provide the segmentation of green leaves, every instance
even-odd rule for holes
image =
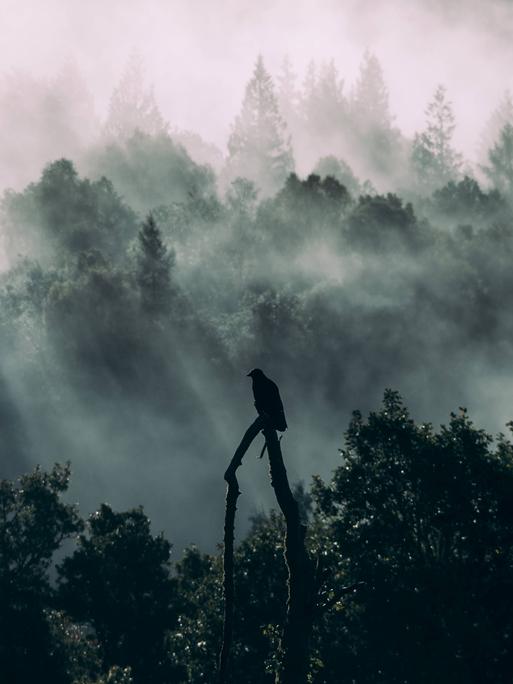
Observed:
[[[436,433],[430,424],[415,424],[397,392],[386,391],[381,409],[364,420],[360,414],[355,414],[347,432],[343,462],[328,486],[317,480],[313,489],[318,515],[328,527],[330,538],[338,541],[349,583],[363,580],[370,586],[358,611],[350,610],[342,621],[351,633],[351,641],[374,653],[377,662],[358,660],[355,672],[366,681],[378,681],[383,674],[389,682],[401,676],[408,681],[458,680],[483,649],[496,681],[505,681],[506,663],[502,649],[503,633],[511,633],[511,617],[504,612],[501,596],[511,593],[513,523],[509,513],[513,498],[512,445],[501,438],[496,445],[486,431],[475,429],[465,409],[451,415],[449,423]],[[428,655],[422,646],[437,633],[441,640]],[[480,640],[483,631],[490,635],[484,647]]]
[[[77,550],[58,567],[60,600],[72,617],[93,627],[102,645],[104,665],[108,668],[117,665],[129,665],[139,681],[160,681],[166,671],[174,670],[174,664],[166,660],[165,633],[176,625],[177,613],[176,581],[171,578],[170,554],[171,546],[162,535],[151,536],[149,520],[140,508],[121,513],[115,512],[104,503],[88,520],[85,533],[80,536]]]
[[[38,467],[32,473],[22,476],[17,483],[4,480],[0,482],[0,533],[2,541],[0,545],[0,564],[1,582],[13,582],[21,587],[26,583],[23,591],[30,588],[32,584],[49,588],[46,573],[54,553],[60,546],[64,539],[77,533],[82,528],[82,523],[74,506],[63,503],[61,496],[68,488],[70,473],[70,463],[63,465],[57,464],[47,473]]]
[[[171,269],[174,263],[174,252],[170,252],[163,243],[160,230],[157,226],[152,214],[149,214],[138,234],[139,248],[137,254],[137,263],[136,280],[140,290],[142,306],[144,310],[150,313],[164,313],[170,304],[171,294]]]
[[[506,123],[501,130],[498,139],[488,153],[488,165],[481,167],[495,188],[505,195],[510,201],[513,197],[513,127],[510,123]]]
[[[452,139],[455,128],[455,119],[452,109],[452,104],[447,100],[445,87],[439,84],[426,110],[426,129],[421,133],[415,134],[412,149],[411,159],[414,172],[417,177],[417,182],[422,189],[433,189],[457,178],[462,162],[462,155],[454,150],[452,146]]]
[[[16,482],[0,481],[0,671],[7,682],[16,681],[22,684],[32,681],[43,673],[56,684],[67,681],[65,677],[67,655],[59,650],[59,640],[54,638],[47,609],[53,597],[53,593],[49,578],[49,569],[55,552],[60,548],[63,541],[79,532],[83,525],[75,508],[61,500],[68,487],[70,469],[68,465],[55,465],[48,473],[38,467],[31,473],[23,476]]]

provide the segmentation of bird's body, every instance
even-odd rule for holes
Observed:
[[[259,369],[254,369],[248,375],[252,380],[252,385],[255,402],[255,407],[258,413],[269,421],[271,425],[274,429],[282,432],[287,429],[287,425],[282,402],[279,391],[278,386]]]

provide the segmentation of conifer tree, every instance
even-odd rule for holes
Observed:
[[[292,64],[288,56],[285,56],[282,63],[280,72],[277,79],[278,88],[277,89],[277,96],[280,112],[286,123],[289,130],[293,131],[298,117],[299,93],[296,86],[296,74],[293,69]]]
[[[303,84],[302,95],[300,103],[300,120],[302,124],[302,153],[305,158],[307,168],[312,169],[321,157],[335,154],[339,156],[347,155],[348,111],[347,101],[343,93],[343,81],[340,77],[334,61],[329,59],[318,66],[312,61],[308,66],[307,71]]]
[[[298,112],[298,134],[295,136],[296,154],[299,158],[301,165],[309,169],[314,165],[319,155],[322,155],[323,151],[319,150],[319,135],[320,131],[316,128],[316,121],[318,105],[317,92],[318,71],[317,66],[314,60],[310,60],[302,85],[300,94]]]
[[[317,82],[317,66],[314,60],[310,60],[303,83],[300,103],[301,117],[304,123],[308,126],[314,121],[315,117]]]
[[[345,101],[343,95],[343,82],[340,78],[333,59],[322,64],[319,70],[315,91],[315,97],[317,106],[314,108],[315,116],[315,126],[326,135],[333,136],[340,132],[344,125],[346,111]]]
[[[390,130],[392,126],[392,119],[389,106],[389,95],[384,79],[382,68],[376,56],[366,50],[360,68],[359,76],[353,92],[352,105],[353,120],[357,128],[363,131],[375,129]]]
[[[487,163],[489,152],[499,140],[505,125],[508,124],[513,125],[513,100],[510,91],[506,90],[501,101],[488,120],[481,137],[481,158]]]
[[[396,173],[401,152],[400,134],[393,126],[393,119],[390,112],[389,95],[385,82],[382,67],[377,57],[366,50],[361,64],[358,78],[352,94],[350,110],[351,114],[351,127],[354,132],[358,153],[363,162],[361,173],[381,176]]]
[[[263,58],[259,56],[251,79],[247,85],[240,113],[235,120],[228,143],[229,154],[226,171],[229,180],[239,177],[245,177],[257,183],[265,194],[276,192],[283,184],[294,168],[292,150],[285,123],[280,114],[274,87],[271,77],[264,67]]]
[[[502,129],[499,139],[493,147],[489,151],[488,155],[489,165],[483,167],[484,172],[495,188],[508,197],[513,199],[513,126],[507,122]]]
[[[451,180],[455,180],[458,176],[462,161],[462,156],[452,147],[452,139],[455,128],[455,120],[451,102],[447,99],[445,87],[438,85],[433,98],[426,110],[426,127],[424,131],[415,135],[412,150],[412,163],[417,182],[429,191],[442,186]]]
[[[108,117],[105,126],[105,132],[107,136],[122,140],[128,138],[136,131],[152,135],[157,135],[167,130],[167,124],[164,120],[155,100],[153,88],[145,85],[142,59],[134,52],[129,58],[126,69],[118,85],[114,90],[110,100]]]
[[[138,245],[136,278],[140,291],[143,308],[150,313],[156,313],[164,311],[170,300],[171,290],[171,271],[174,261],[174,252],[169,252],[162,240],[161,232],[156,223],[152,214],[149,214],[138,234]]]

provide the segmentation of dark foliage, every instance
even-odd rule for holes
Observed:
[[[22,477],[19,482],[0,481],[0,673],[5,684],[28,684],[39,679],[43,672],[46,680],[59,684],[68,682],[67,673],[71,653],[62,652],[61,644],[52,629],[50,610],[53,602],[53,594],[48,575],[53,556],[65,539],[77,533],[81,527],[81,522],[74,508],[61,500],[62,494],[66,491],[69,477],[69,466],[55,466],[51,472],[44,472],[39,469]]]
[[[67,253],[75,254],[93,248],[98,249],[111,258],[119,257],[136,231],[136,218],[134,213],[121,199],[115,191],[111,182],[104,177],[94,182],[79,177],[72,163],[65,158],[47,165],[38,183],[29,185],[23,193],[7,192],[2,203],[7,250],[13,260],[17,255],[30,256],[44,260]]]
[[[297,490],[303,516],[309,516],[308,548],[315,563],[319,593],[315,613],[310,669],[311,681],[320,684],[339,682],[508,682],[512,666],[513,604],[513,448],[503,435],[494,442],[487,433],[474,427],[464,408],[437,432],[431,425],[414,423],[397,393],[387,391],[382,408],[365,419],[356,411],[348,429],[341,463],[328,483],[315,478],[311,499],[304,489]],[[74,534],[83,527],[73,508],[60,501],[67,485],[68,470],[57,466],[49,473],[38,470],[22,479],[18,486],[3,480],[1,508],[2,670],[8,683],[33,681],[34,676],[61,683],[112,681],[201,683],[213,680],[221,634],[221,559],[191,547],[173,567],[170,562],[170,545],[162,535],[152,536],[149,521],[140,508],[121,513],[104,504],[90,517],[74,551],[58,565],[58,592],[52,590],[49,578],[51,558],[66,536]],[[235,555],[236,606],[231,671],[232,680],[260,684],[273,681],[280,628],[283,623],[286,591],[282,517],[273,512],[257,516]],[[342,587],[364,581],[365,589],[343,596]]]
[[[176,583],[170,576],[170,544],[161,536],[151,537],[148,519],[140,509],[117,514],[108,505],[104,505],[87,521],[87,534],[80,535],[77,549],[73,555],[63,561],[59,568],[59,600],[75,620],[92,626],[102,646],[103,663],[107,670],[114,665],[130,666],[137,682],[169,680],[177,674],[164,649],[166,632],[176,626]]]
[[[438,681],[507,682],[511,665],[513,586],[511,578],[513,527],[510,519],[513,508],[513,452],[510,443],[501,438],[493,450],[490,435],[474,428],[463,408],[436,434],[430,424],[416,425],[396,393],[387,392],[382,409],[364,421],[359,413],[355,413],[347,434],[343,465],[338,468],[330,485],[316,483],[315,499],[343,556],[348,580],[364,580],[369,585],[364,597],[342,617],[343,628],[340,635],[356,656],[346,662],[337,655],[337,640],[328,646],[329,674],[321,681],[346,681],[427,682]]]
[[[379,253],[388,250],[417,249],[421,247],[425,238],[416,218],[411,204],[404,205],[401,199],[395,195],[389,194],[385,196],[360,196],[358,203],[348,218],[348,236],[350,243],[363,250],[369,250]]]

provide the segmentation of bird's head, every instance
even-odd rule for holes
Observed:
[[[262,370],[257,368],[256,368],[252,370],[247,374],[247,377],[256,378],[260,377],[264,377],[264,374]]]

